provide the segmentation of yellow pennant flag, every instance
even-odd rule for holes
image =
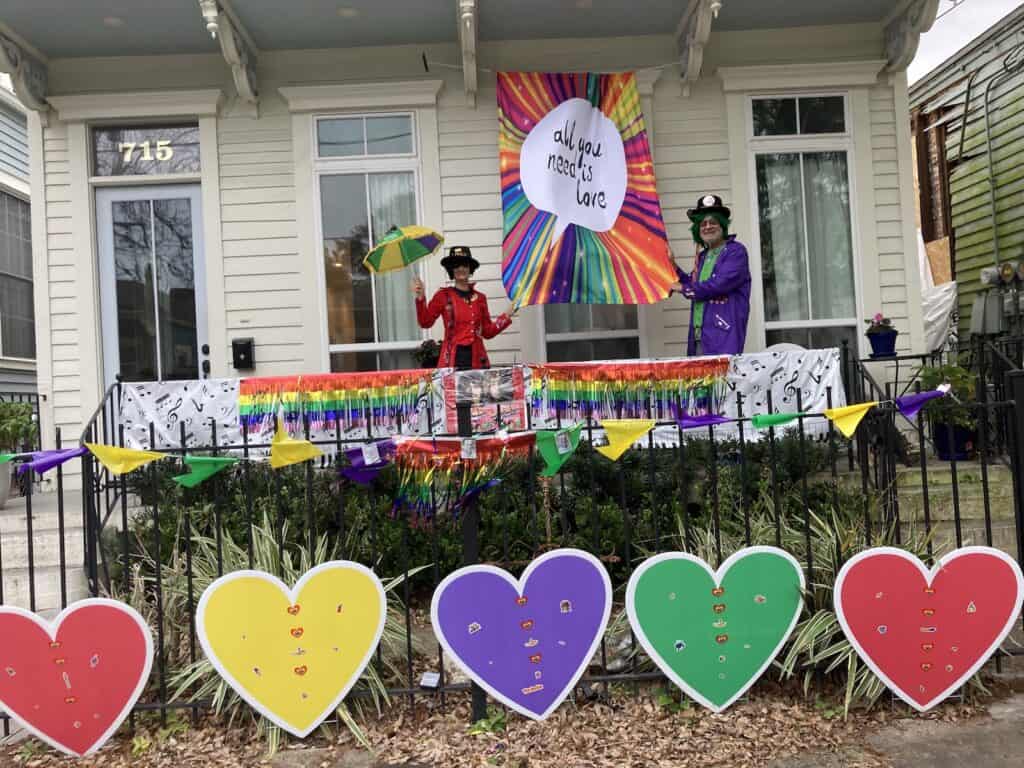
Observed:
[[[879,404],[877,400],[870,402],[825,410],[824,415],[831,420],[846,438],[851,438],[856,431],[859,424],[869,410]]]
[[[116,475],[127,473],[155,461],[166,457],[164,453],[97,444],[85,443],[86,447],[101,463],[107,470]]]
[[[270,459],[271,466],[276,469],[309,460],[323,455],[321,451],[307,440],[298,440],[290,437],[279,418],[277,428],[271,444]]]
[[[617,461],[626,450],[635,442],[650,431],[654,426],[655,420],[629,419],[616,420],[610,419],[601,422],[601,426],[605,431],[608,441],[608,445],[596,447],[598,451],[613,461]]]

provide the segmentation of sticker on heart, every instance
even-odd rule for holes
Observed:
[[[0,607],[0,711],[6,711],[31,733],[62,752],[79,757],[97,752],[125,720],[147,683],[153,660],[153,642],[149,627],[135,610],[120,602],[95,597],[70,604],[51,623],[26,610],[9,606]]]
[[[644,649],[665,675],[694,700],[717,713],[723,711],[756,682],[788,638],[801,612],[804,578],[799,564],[791,555],[776,547],[752,546],[733,553],[715,572],[700,558],[681,552],[664,553],[647,559],[634,571],[627,585],[626,606],[630,624]]]
[[[386,595],[379,579],[370,569],[350,561],[332,561],[317,566],[305,573],[292,589],[270,574],[252,570],[235,571],[216,580],[204,591],[197,609],[197,634],[206,656],[226,682],[258,712],[284,730],[303,738],[340,705],[370,660],[383,632],[386,615]]]
[[[465,566],[446,577],[435,590],[430,612],[435,635],[444,649],[469,676],[497,700],[526,717],[541,721],[558,707],[582,675],[600,643],[610,614],[612,589],[609,577],[601,562],[591,554],[575,549],[562,549],[550,551],[532,561],[518,580],[502,569],[486,565]]]
[[[836,615],[845,635],[864,662],[896,695],[920,712],[929,710],[963,685],[988,659],[1010,631],[1021,610],[1024,582],[1019,564],[1003,551],[987,547],[966,547],[949,552],[930,571],[917,557],[893,547],[878,547],[861,552],[849,560],[838,573],[834,588]]]

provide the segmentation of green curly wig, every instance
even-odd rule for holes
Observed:
[[[723,238],[727,238],[729,234],[729,227],[731,220],[722,214],[717,212],[698,214],[691,218],[692,221],[691,232],[694,242],[704,248],[708,247],[700,235],[700,225],[706,216],[711,216],[718,222],[722,229],[723,233]]]

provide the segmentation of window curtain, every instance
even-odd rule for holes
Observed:
[[[804,153],[803,158],[804,185],[806,194],[807,237],[810,256],[808,264],[812,303],[812,319],[856,318],[852,249],[852,238],[849,209],[849,190],[846,152],[834,152]]]
[[[399,270],[374,276],[376,302],[378,342],[415,341],[420,337],[410,285],[416,268]],[[414,175],[410,172],[372,174],[368,176],[372,231],[375,243],[393,226],[408,226],[416,223],[416,213]]]
[[[799,153],[757,155],[756,162],[759,208],[759,220],[765,300],[765,317],[767,321],[808,320],[809,316],[802,196]]]

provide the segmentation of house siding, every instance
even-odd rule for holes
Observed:
[[[879,274],[879,297],[881,302],[878,310],[891,319],[897,328],[905,330],[912,326],[908,288],[906,253],[916,253],[916,244],[911,243],[915,250],[907,250],[903,230],[904,212],[901,203],[901,170],[899,164],[896,104],[893,86],[888,84],[871,87],[869,95],[874,201],[874,210],[861,212],[861,216],[874,216]],[[897,340],[897,351],[911,352],[912,334],[901,333]],[[865,307],[865,314],[873,314],[869,307]]]
[[[943,132],[928,131],[929,146],[939,134],[946,140],[936,151],[944,153],[948,176],[948,210],[953,244],[952,261],[958,288],[961,337],[966,337],[975,298],[986,288],[980,281],[981,268],[996,266],[994,228],[998,233],[1000,263],[1024,261],[1024,167],[1020,159],[1024,153],[1024,71],[1019,71],[995,85],[992,78],[1008,72],[1007,57],[1019,44],[1024,28],[1024,7],[1013,12],[955,57],[916,83],[910,91],[911,104],[927,124],[941,123]],[[991,86],[989,117],[993,168],[989,174],[985,132],[985,91]],[[939,173],[938,157],[930,158],[929,173]],[[994,206],[989,194],[990,187],[994,192]],[[932,186],[942,187],[941,181]]]

